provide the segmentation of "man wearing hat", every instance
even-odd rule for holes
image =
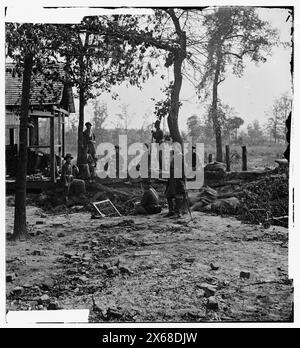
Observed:
[[[144,215],[149,214],[155,214],[159,213],[163,210],[162,209],[159,203],[159,197],[156,191],[151,185],[151,184],[150,180],[145,180],[143,181],[143,185],[144,193],[141,202],[136,202],[135,205],[135,213]]]
[[[86,128],[83,132],[83,145],[85,149],[85,153],[88,154],[90,154],[95,162],[97,161],[96,157],[95,142],[95,134],[92,132],[91,127],[92,129],[92,125],[90,122],[86,122],[85,124]]]
[[[62,167],[61,178],[61,180],[67,190],[66,195],[68,197],[70,193],[74,191],[75,196],[76,195],[81,193],[85,193],[85,184],[84,180],[77,179],[78,173],[79,175],[79,170],[77,166],[71,163],[72,158],[73,159],[72,155],[69,152],[64,158],[65,162]]]
[[[161,144],[163,140],[164,135],[162,130],[160,128],[160,122],[161,121],[157,120],[154,125],[154,126],[156,130],[152,130],[152,134],[153,138],[155,141],[155,143],[157,143]]]

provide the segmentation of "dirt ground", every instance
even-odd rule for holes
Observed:
[[[7,310],[90,309],[90,322],[208,322],[288,322],[293,320],[293,284],[288,278],[288,230],[278,226],[265,229],[259,226],[245,225],[235,219],[209,215],[193,211],[193,221],[187,216],[179,220],[162,218],[162,214],[143,217],[135,216],[94,220],[89,212],[81,212],[79,207],[72,208],[73,213],[57,215],[47,214],[39,208],[28,206],[27,211],[29,230],[32,236],[29,240],[15,242],[7,241],[6,255],[7,281]],[[8,233],[12,231],[14,207],[7,205],[6,224]]]

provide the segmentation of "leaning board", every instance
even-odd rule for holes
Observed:
[[[122,216],[118,210],[112,202],[108,199],[105,200],[97,202],[94,202],[93,205],[99,214],[103,217],[120,217]]]

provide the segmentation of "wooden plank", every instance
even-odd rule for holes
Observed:
[[[66,156],[65,155],[65,116],[66,115],[62,114],[62,157]]]
[[[54,125],[54,119],[52,116],[50,119],[50,176],[52,181],[55,182],[56,182],[55,173],[55,146],[54,142],[55,138],[54,139],[55,134]]]
[[[34,110],[29,112],[29,116],[34,117],[53,117],[53,114],[49,111],[42,111],[38,110]]]
[[[62,166],[62,149],[61,145],[62,141],[61,126],[62,128],[61,121],[61,114],[62,113],[58,112],[58,119],[57,117],[58,123],[58,152],[60,167],[61,170]]]
[[[53,106],[53,110],[64,114],[65,115],[69,116],[69,112],[64,109],[56,107],[57,106]]]

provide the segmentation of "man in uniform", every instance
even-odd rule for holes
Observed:
[[[144,215],[149,214],[155,214],[160,213],[162,209],[159,203],[159,197],[156,191],[151,185],[150,180],[145,180],[143,183],[144,193],[141,202],[139,202],[135,203],[135,210],[136,214],[140,214]]]
[[[164,136],[163,132],[160,128],[160,122],[161,121],[157,120],[154,125],[156,130],[152,130],[152,135],[155,142],[156,143],[161,144],[163,140],[163,136]]]
[[[156,130],[154,132],[152,129],[152,139],[153,139],[155,143],[160,144],[163,142],[164,136],[163,132],[160,128],[160,122],[161,121],[157,120],[154,125]],[[158,155],[159,167],[160,172],[162,169],[162,153],[163,152],[159,151]]]
[[[73,158],[71,154],[66,154],[65,158],[65,162],[62,167],[61,178],[61,180],[66,190],[66,197],[67,199],[69,195],[74,193],[74,195],[79,195],[86,192],[85,188],[85,184],[84,180],[77,179],[78,173],[79,175],[79,170],[77,166],[71,163],[71,161]]]
[[[173,217],[180,218],[183,212],[185,195],[185,183],[183,178],[175,178],[174,167],[174,153],[172,153],[170,163],[170,177],[167,182],[165,193],[165,197],[167,198],[169,212],[163,217]]]
[[[95,162],[97,161],[96,155],[95,144],[95,134],[92,132],[91,127],[92,129],[92,125],[90,122],[86,122],[85,124],[86,128],[83,132],[83,145],[85,149],[86,154],[90,154]]]

